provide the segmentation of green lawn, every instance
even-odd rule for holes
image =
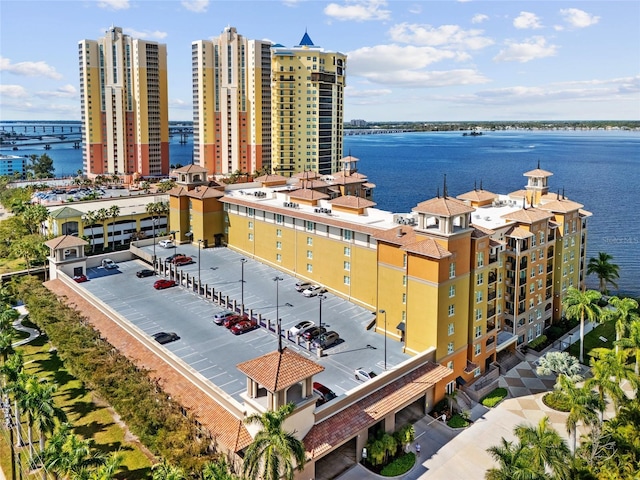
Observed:
[[[585,335],[584,344],[585,364],[589,364],[589,352],[594,348],[602,347],[609,348],[614,348],[614,342],[616,337],[615,330],[615,321],[610,321],[599,325],[589,333]],[[568,350],[569,353],[579,359],[579,352],[580,344],[579,339],[572,344]],[[604,342],[599,338],[601,336],[608,339],[608,341]],[[574,339],[579,337],[579,333],[574,335]]]
[[[123,460],[118,478],[133,480],[150,478],[151,461],[136,442],[125,438],[125,429],[114,418],[113,410],[98,398],[96,398],[93,392],[84,388],[80,381],[73,377],[65,368],[61,360],[55,352],[50,352],[48,343],[43,336],[28,345],[20,348],[24,356],[25,370],[59,384],[56,396],[58,403],[65,411],[75,433],[86,439],[93,439],[96,448],[105,452],[118,451],[122,454]],[[7,442],[0,441],[1,466],[6,476],[11,470]],[[29,447],[22,447],[25,466]],[[32,474],[28,478],[41,478],[41,474]]]

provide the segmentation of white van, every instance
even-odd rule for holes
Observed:
[[[108,259],[103,259],[101,263],[102,267],[106,269],[115,269],[117,268],[117,264],[111,259],[107,258]]]

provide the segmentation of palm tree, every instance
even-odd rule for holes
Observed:
[[[601,310],[597,303],[601,297],[601,293],[593,290],[588,290],[583,292],[571,286],[567,291],[565,298],[563,300],[563,305],[566,317],[570,319],[580,319],[580,347],[579,362],[584,363],[584,324],[585,316],[589,321],[593,321],[601,315]]]
[[[220,459],[212,462],[207,463],[204,467],[202,473],[202,480],[240,480],[240,477],[239,477],[230,471],[230,467],[223,456]]]
[[[108,231],[108,227],[106,230],[104,223],[109,217],[109,211],[105,208],[101,208],[95,213],[96,217],[95,219],[96,223],[101,223],[103,228],[103,251],[108,247],[108,238],[109,240]]]
[[[598,257],[594,257],[590,258],[587,267],[587,274],[589,275],[593,274],[597,276],[599,280],[599,289],[603,294],[607,294],[607,284],[612,284],[617,290],[618,286],[615,280],[619,278],[619,266],[615,264],[611,263],[613,256],[604,252],[599,252]]]
[[[104,464],[99,466],[92,471],[90,473],[88,480],[110,480],[114,479],[117,471],[121,465],[123,460],[123,456],[118,452],[113,452],[105,459]]]
[[[245,453],[243,469],[244,475],[250,478],[261,478],[265,480],[278,480],[283,477],[287,480],[293,479],[295,469],[303,471],[305,460],[305,452],[303,443],[294,436],[295,432],[291,433],[283,431],[283,423],[294,410],[296,406],[292,403],[280,407],[277,411],[267,411],[262,414],[253,414],[246,418],[245,422],[249,424],[259,424],[262,428],[256,435]]]
[[[569,449],[565,441],[549,423],[549,419],[546,415],[539,422],[537,426],[520,424],[515,429],[515,433],[521,444],[528,448],[531,453],[531,462],[539,471],[542,476],[547,468],[555,473],[556,478],[567,478],[569,474],[569,467],[567,461],[570,455]]]
[[[7,360],[8,356],[14,353],[13,346],[13,331],[6,329],[2,329],[0,332],[0,355],[3,365]]]
[[[635,311],[638,309],[638,302],[631,298],[620,298],[616,296],[609,298],[609,302],[615,309],[612,315],[616,320],[615,329],[616,327],[616,342],[619,342],[621,338],[623,338],[631,322],[640,318]],[[616,353],[618,350],[618,346],[616,343]]]
[[[558,388],[566,397],[570,405],[569,413],[566,422],[567,431],[572,439],[572,451],[575,456],[577,439],[577,426],[580,421],[586,424],[596,423],[597,419],[597,410],[599,406],[599,400],[597,394],[588,387],[579,387],[573,382],[567,378],[561,375],[558,379]]]
[[[116,205],[113,205],[109,208],[108,213],[108,218],[112,218],[112,223],[113,243],[113,247],[115,250],[115,219],[119,216],[120,212],[120,208]]]
[[[540,476],[531,463],[531,455],[529,450],[525,446],[520,443],[514,443],[502,438],[502,443],[497,446],[493,446],[487,449],[491,455],[499,464],[499,468],[492,468],[486,471],[485,476],[485,480],[515,480],[519,479],[526,480],[541,480],[545,477]]]
[[[153,469],[152,480],[184,480],[187,478],[184,472],[181,468],[174,466],[170,464],[164,459],[163,462],[159,464],[153,465]]]
[[[82,222],[86,228],[87,227],[95,225],[97,221],[97,213],[93,211],[87,211],[82,217]],[[95,250],[94,237],[95,235],[94,228],[91,228],[91,244],[92,252],[96,251]]]
[[[621,346],[627,348],[635,357],[635,373],[636,377],[640,377],[640,319],[635,319],[630,325],[628,335],[615,342],[617,346]]]
[[[604,412],[606,405],[606,395],[613,400],[616,411],[626,397],[620,385],[620,381],[624,378],[628,378],[631,373],[626,366],[626,352],[618,353],[613,350],[604,348],[597,348],[592,350],[592,357],[590,362],[592,376],[585,382],[585,386],[589,388],[595,388],[598,393],[599,401],[601,408],[601,413],[600,420],[604,422]]]

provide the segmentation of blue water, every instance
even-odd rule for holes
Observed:
[[[442,194],[445,174],[449,196],[454,196],[470,191],[481,183],[485,190],[503,194],[524,188],[526,180],[522,173],[536,168],[539,160],[541,168],[554,173],[549,182],[551,192],[563,191],[567,197],[584,205],[584,209],[594,213],[589,222],[588,259],[601,251],[611,254],[620,268],[619,292],[640,296],[640,223],[633,207],[640,179],[640,132],[593,131],[511,131],[487,132],[482,136],[464,137],[458,132],[438,132],[345,136],[344,152],[360,159],[358,167],[377,187],[374,193],[378,208],[395,212],[408,212],[419,203],[436,195],[438,188]],[[47,153],[54,161],[56,176],[74,175],[82,166],[82,152],[68,144],[62,144],[45,151],[44,147],[22,148],[16,152],[2,147],[0,153],[26,155]],[[192,143],[180,145],[178,136],[174,136],[170,145],[171,164],[190,164],[192,157]],[[587,278],[588,287],[597,288],[597,279]]]

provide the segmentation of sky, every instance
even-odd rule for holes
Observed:
[[[111,26],[123,27],[124,32],[134,37],[166,44],[168,52],[170,120],[192,120],[191,42],[216,37],[229,25],[247,38],[266,40],[288,46],[298,45],[306,30],[316,47],[348,54],[344,112],[344,120],[362,119],[370,122],[395,121],[429,122],[539,120],[640,120],[640,2],[636,0],[530,0],[440,0],[405,1],[387,0],[161,0],[0,0],[0,120],[80,120],[78,41],[101,38]]]

